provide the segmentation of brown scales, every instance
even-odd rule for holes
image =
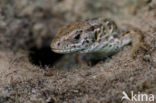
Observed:
[[[80,28],[81,28],[88,25],[89,27],[89,24],[84,22],[76,22],[65,26],[61,28],[60,28],[56,35],[55,40],[57,40],[64,36],[65,36],[70,33],[74,30]]]
[[[94,33],[95,34],[94,37],[96,39],[92,39],[92,42],[95,42],[100,44],[101,42],[100,41],[104,39],[107,41],[109,41],[109,38],[111,35],[115,37],[116,38],[120,39],[122,41],[123,41],[122,39],[126,39],[125,37],[126,34],[128,38],[129,36],[127,35],[131,35],[130,36],[132,40],[131,43],[132,41],[131,57],[135,57],[136,53],[140,47],[146,49],[143,40],[143,36],[141,32],[138,28],[134,28],[134,27],[126,33],[122,35],[116,35],[117,37],[114,36],[113,33],[120,33],[115,22],[108,19],[98,19],[95,23],[91,21],[80,22],[76,22],[65,26],[59,29],[59,32],[57,33],[55,38],[54,41],[58,41],[62,43],[63,46],[67,44],[71,44],[76,42],[67,42],[70,41],[78,41],[80,39],[80,35],[84,33],[84,35],[86,34],[90,34]],[[82,36],[85,42],[82,42],[82,45],[87,44],[89,44],[88,37],[89,39],[90,35],[86,36]],[[73,49],[76,48],[76,45],[70,47]],[[58,46],[54,45],[54,47],[58,48]],[[101,48],[101,49],[107,46],[108,45],[106,45]],[[103,20],[104,22],[104,23],[102,22]],[[105,38],[102,37],[105,36]],[[56,43],[54,42],[53,42],[54,44]],[[72,51],[75,52],[75,51],[76,50]],[[79,46],[81,46],[80,44]],[[74,31],[76,32],[73,32]]]

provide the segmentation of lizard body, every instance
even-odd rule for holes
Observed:
[[[140,40],[141,40],[141,37],[137,35],[138,36],[130,35],[122,35],[125,33],[121,33],[117,26],[115,22],[110,19],[100,18],[94,18],[96,19],[91,19],[84,21],[76,22],[65,26],[59,29],[59,30],[53,40],[52,39],[51,47],[54,52],[64,54],[74,53],[78,53],[93,54],[94,56],[89,57],[92,58],[101,58],[106,57],[112,55],[117,52],[122,48],[122,47],[136,41],[133,39]],[[138,44],[133,43],[136,45],[140,45],[142,43],[138,42],[136,43]]]

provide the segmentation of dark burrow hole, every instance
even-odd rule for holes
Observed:
[[[59,62],[60,59],[64,56],[63,54],[59,54],[52,52],[51,48],[49,47],[42,47],[40,48],[34,47],[30,49],[29,58],[29,60],[32,64],[43,67],[47,67],[45,66],[51,67],[55,66],[55,63]],[[95,65],[99,62],[102,61],[101,59],[99,60],[90,60],[90,63],[89,61],[88,66],[92,66],[91,67]]]
[[[29,54],[29,59],[31,63],[35,65],[44,67],[49,66],[50,67],[54,66],[54,64],[60,60],[63,55],[54,53],[55,52],[52,52],[50,47],[43,47],[39,49],[35,47],[34,47],[30,49],[31,52]]]

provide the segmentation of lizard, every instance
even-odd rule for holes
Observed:
[[[88,61],[94,59],[102,59],[106,57],[110,56],[116,53],[120,50],[125,46],[129,44],[132,44],[133,49],[130,50],[132,50],[131,55],[134,56],[139,47],[145,48],[143,41],[142,43],[143,36],[140,30],[134,28],[123,33],[122,33],[115,22],[109,18],[92,18],[94,19],[90,19],[83,21],[74,22],[63,27],[59,29],[51,43],[51,45],[52,51],[57,53],[64,54],[89,54],[89,55],[84,57],[83,59],[86,61]],[[81,61],[81,55],[79,60],[77,61]]]

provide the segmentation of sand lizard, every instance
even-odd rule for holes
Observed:
[[[91,19],[83,21],[73,23],[60,28],[53,40],[52,39],[51,47],[54,52],[64,54],[75,53],[79,53],[90,54],[93,56],[87,56],[87,58],[92,59],[99,59],[112,55],[117,52],[126,45],[130,44],[131,42],[134,49],[131,51],[134,52],[136,51],[138,47],[143,46],[141,41],[142,37],[141,32],[135,29],[126,33],[121,33],[116,24],[113,20],[104,18],[93,18],[95,19]]]

